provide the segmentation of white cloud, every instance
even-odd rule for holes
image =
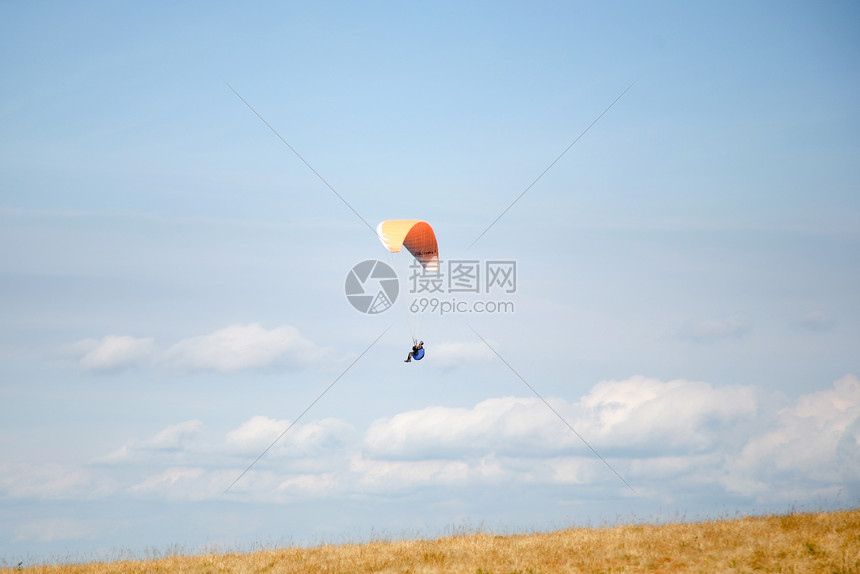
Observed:
[[[314,466],[314,458],[325,452],[334,452],[355,439],[356,429],[349,424],[336,418],[325,418],[291,426],[289,420],[280,420],[262,416],[254,416],[223,435],[206,428],[200,420],[188,421],[169,426],[146,440],[132,439],[110,454],[95,459],[92,463],[98,466],[134,466],[141,467],[157,465],[177,467],[193,465],[214,469],[235,464],[236,460],[249,462],[269,447],[279,436],[277,443],[266,455],[267,460],[290,460],[290,466]],[[290,432],[283,434],[288,427]]]
[[[117,450],[93,461],[97,465],[147,464],[154,462],[176,462],[185,458],[189,455],[205,455],[212,449],[205,444],[203,435],[204,431],[203,424],[200,420],[191,420],[168,426],[145,441],[130,440]]]
[[[194,337],[178,342],[165,352],[163,361],[172,367],[190,370],[212,370],[222,372],[232,372],[249,369],[260,369],[285,366],[289,367],[304,366],[323,362],[328,355],[328,350],[317,346],[300,335],[297,329],[288,325],[268,330],[257,324],[229,326],[208,335]]]
[[[68,349],[73,353],[81,355],[80,366],[84,369],[90,371],[115,371],[143,365],[150,361],[155,353],[154,338],[136,338],[128,336],[108,335],[100,340],[92,339],[86,339],[73,344]]]
[[[558,436],[559,427],[554,422],[561,424],[539,400],[531,398],[504,397],[484,400],[473,408],[433,407],[401,413],[391,418],[377,420],[368,428],[363,445],[370,455],[376,457],[404,459],[427,458],[445,458],[496,451],[545,452]]]
[[[228,433],[226,437],[226,444],[244,451],[260,450],[267,447],[282,433],[289,427],[289,421],[272,419],[264,416],[255,416],[241,424],[238,428]]]
[[[612,471],[600,467],[601,463],[592,457],[563,456],[533,457],[511,457],[488,454],[484,456],[468,456],[444,459],[412,460],[394,460],[357,456],[352,459],[349,469],[354,481],[354,487],[357,491],[374,493],[399,492],[428,487],[457,487],[502,488],[519,485],[575,485],[608,480]]]
[[[164,450],[176,450],[182,448],[186,444],[188,440],[193,440],[200,432],[203,426],[202,422],[198,420],[193,420],[169,426],[155,435],[153,438],[146,442],[144,446],[148,448]]]
[[[182,498],[200,499],[204,494],[198,486],[198,479],[204,476],[206,470],[199,468],[169,468],[156,475],[147,478],[141,482],[133,485],[129,488],[129,492],[140,494],[156,492],[160,491],[166,494],[171,498],[177,498],[180,493]]]
[[[350,470],[356,478],[356,489],[366,492],[394,492],[433,485],[458,486],[466,485],[470,476],[470,466],[467,462],[456,460],[387,461],[358,457],[351,462]]]
[[[245,325],[232,325],[208,334],[181,340],[164,351],[158,349],[153,338],[137,338],[119,335],[109,335],[101,339],[85,339],[66,346],[63,353],[78,357],[81,368],[94,372],[112,372],[134,367],[150,366],[187,371],[214,371],[226,373],[248,370],[307,367],[323,363],[332,357],[331,349],[319,346],[302,336],[296,328],[287,325],[271,329],[267,329],[256,323]]]
[[[778,412],[778,424],[775,428],[751,439],[731,466],[725,485],[732,491],[762,497],[786,496],[791,490],[790,486],[800,484],[811,490],[842,484],[860,494],[860,396],[860,381],[854,375],[847,375],[834,382],[833,388],[801,396],[795,404]]]
[[[31,499],[50,499],[54,500],[99,498],[113,493],[117,487],[113,479],[93,472],[89,469],[53,463],[40,464],[6,463],[0,465],[0,491],[10,498]]]
[[[301,474],[292,476],[280,483],[276,490],[283,492],[288,492],[291,496],[301,495],[305,495],[317,497],[331,494],[336,495],[342,490],[343,485],[336,473],[324,473],[320,474]]]
[[[742,419],[750,419],[755,415],[757,404],[755,391],[750,387],[727,387],[716,389],[706,383],[679,380],[666,382],[639,376],[622,381],[607,381],[599,383],[576,404],[554,398],[548,402],[591,446],[626,452],[633,456],[656,456],[681,450],[698,452],[716,447],[722,436],[718,431]],[[402,459],[446,457],[494,452],[520,456],[543,456],[568,451],[579,452],[587,448],[542,401],[536,398],[504,397],[483,401],[472,408],[431,407],[403,413],[373,423],[366,434],[365,447],[371,456]]]
[[[552,398],[549,403],[643,496],[666,502],[685,497],[694,498],[705,489],[762,502],[805,503],[813,496],[835,496],[840,492],[860,494],[860,380],[848,374],[828,389],[802,396],[780,409],[753,386],[716,386],[682,379],[666,381],[640,376],[598,383],[575,402]],[[626,490],[623,485],[539,399],[530,397],[501,397],[484,400],[470,407],[433,407],[403,412],[372,422],[362,434],[345,421],[328,417],[295,425],[236,487],[231,495],[259,501],[284,502],[313,498],[340,499],[364,494],[383,495],[428,489],[514,489],[529,485]],[[75,499],[108,496],[117,492],[182,500],[217,499],[226,487],[290,425],[289,421],[255,415],[225,433],[214,433],[197,419],[171,425],[143,440],[128,440],[122,448],[89,467],[0,465],[0,489],[9,498]]]
[[[239,453],[247,455],[258,454],[267,448],[289,428],[289,432],[280,439],[273,450],[273,455],[279,451],[288,450],[291,456],[306,455],[324,449],[335,448],[345,443],[355,432],[355,428],[343,421],[331,417],[302,424],[291,425],[290,421],[273,419],[263,416],[256,416],[244,422],[237,428],[226,435],[226,446],[230,452]]]
[[[741,421],[753,421],[758,408],[757,390],[748,386],[727,386],[716,388],[707,383],[682,380],[662,381],[642,376],[637,376],[621,381],[605,381],[597,384],[579,403],[583,429],[597,444],[626,449],[632,454],[661,456],[679,450],[699,452],[713,448],[725,439],[724,431],[729,431]]]

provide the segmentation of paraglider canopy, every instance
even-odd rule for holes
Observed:
[[[406,248],[425,270],[432,272],[438,271],[439,267],[438,245],[435,234],[432,228],[427,222],[420,220],[388,220],[380,223],[377,227],[377,234],[380,240],[387,250],[393,253],[400,253],[402,246]]]
[[[412,219],[410,220],[389,220],[383,221],[376,227],[377,235],[384,247],[392,254],[398,253],[405,247],[427,274],[438,274],[440,266],[438,246],[435,232],[426,221]],[[413,313],[408,316],[409,327],[413,338],[414,345],[406,361],[419,360],[424,357],[423,342],[419,344],[416,338],[418,327],[419,314]]]

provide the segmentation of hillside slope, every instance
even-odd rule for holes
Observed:
[[[860,509],[842,512],[793,514],[706,522],[659,525],[633,525],[603,528],[577,528],[550,533],[504,536],[484,534],[464,535],[424,541],[376,542],[356,545],[324,546],[306,549],[291,548],[246,554],[175,556],[151,561],[104,563],[26,568],[27,572],[73,573],[119,573],[170,572],[193,573],[245,572],[276,573],[428,573],[435,572],[481,574],[584,572],[791,572],[860,573]]]

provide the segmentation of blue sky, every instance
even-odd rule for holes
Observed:
[[[662,520],[808,508],[855,507],[860,495],[860,195],[860,43],[860,9],[852,3],[568,3],[300,4],[288,3],[147,5],[44,2],[0,6],[0,152],[0,542],[0,558],[9,564],[143,553],[148,549],[250,548],[260,544],[358,540],[372,536],[434,536],[469,526],[508,532],[617,520]],[[513,302],[513,313],[422,315],[419,334],[429,349],[421,364],[401,363],[410,343],[407,315],[396,309],[372,316],[354,311],[344,295],[345,276],[358,261],[387,257],[373,233],[229,90],[230,83],[367,222],[416,217],[432,222],[444,259],[517,261],[517,291],[485,300]],[[229,493],[223,489],[387,328],[391,328]],[[635,488],[634,496],[472,331],[470,325]],[[473,246],[469,245],[633,82],[631,90]]]

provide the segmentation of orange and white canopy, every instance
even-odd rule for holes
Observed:
[[[392,253],[400,252],[402,247],[406,248],[412,255],[427,271],[436,272],[439,268],[438,246],[435,234],[431,226],[427,222],[420,220],[388,220],[380,223],[377,227],[377,235],[384,246]]]

